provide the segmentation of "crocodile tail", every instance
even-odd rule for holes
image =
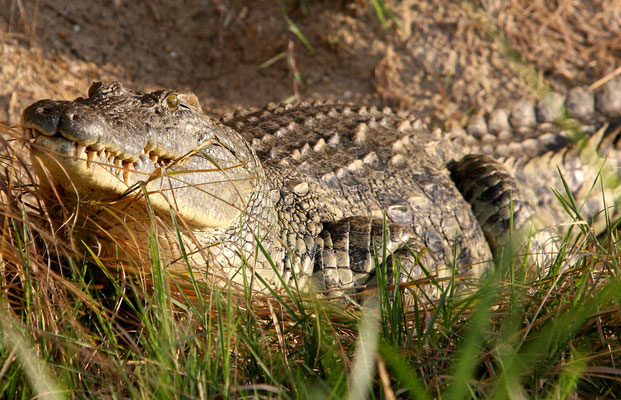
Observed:
[[[528,199],[532,210],[547,227],[565,224],[569,221],[565,205],[560,203],[558,196],[573,197],[579,210],[571,216],[575,219],[596,222],[596,230],[602,230],[602,208],[609,207],[612,215],[618,214],[616,205],[621,197],[619,173],[621,169],[621,78],[616,77],[593,89],[585,87],[574,87],[565,94],[547,93],[535,104],[522,101],[506,109],[500,108],[486,114],[472,116],[465,130],[454,129],[450,135],[452,142],[460,149],[461,155],[469,152],[487,154],[500,161],[505,169],[513,178],[521,192],[522,198]],[[463,162],[462,169],[469,165]]]
[[[531,192],[527,195],[537,201],[532,203],[539,212],[547,215],[550,223],[568,221],[568,212],[573,220],[589,222],[596,234],[602,233],[608,223],[607,218],[616,219],[620,216],[621,182],[621,79],[617,78],[608,82],[592,93],[581,88],[578,92],[583,103],[577,102],[574,88],[566,97],[563,116],[556,121],[557,132],[554,137],[549,133],[543,133],[539,136],[540,144],[537,154],[531,157],[510,157],[508,161],[515,164],[513,170],[518,181]]]
[[[562,151],[582,138],[595,136],[604,124],[618,125],[621,115],[621,78],[615,78],[594,89],[579,87],[572,88],[565,94],[550,92],[545,94],[536,103],[520,101],[507,108],[499,107],[487,113],[481,112],[472,116],[465,127],[453,126],[449,130],[449,137],[452,143],[458,146],[462,154],[469,153],[481,153],[491,155],[500,160],[534,158],[550,152]]]
[[[589,222],[596,234],[602,233],[607,224],[607,218],[616,219],[621,215],[621,118],[613,118],[602,123],[595,132],[585,132],[575,120],[568,121],[573,139],[560,149],[550,150],[536,157],[519,162],[520,168],[514,168],[518,180],[528,184],[532,197],[537,199],[536,207],[556,216],[556,220],[567,219],[568,212],[573,220]]]

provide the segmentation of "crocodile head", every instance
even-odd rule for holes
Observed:
[[[42,185],[55,185],[77,194],[81,200],[116,200],[134,191],[141,194],[139,183],[145,182],[152,206],[161,211],[168,211],[172,206],[185,221],[198,226],[213,227],[230,225],[243,211],[252,193],[260,167],[253,150],[237,133],[205,115],[194,93],[161,90],[150,93],[143,93],[131,90],[118,83],[98,83],[90,87],[87,98],[78,98],[73,101],[41,100],[27,107],[22,114],[21,125],[26,137],[33,141],[31,155]]]

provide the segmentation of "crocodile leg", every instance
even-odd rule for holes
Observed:
[[[476,217],[493,252],[497,252],[508,239],[512,225],[517,232],[532,216],[532,208],[518,189],[517,181],[497,162],[487,155],[477,154],[470,154],[456,162],[448,163],[452,179],[464,198],[471,206]]]
[[[313,276],[315,281],[320,285],[320,289],[345,289],[365,284],[371,281],[375,276],[376,257],[381,260],[383,252],[383,238],[384,224],[381,218],[356,216],[325,223],[324,228],[318,237]],[[414,258],[408,248],[415,252],[423,249],[424,245],[416,240],[414,232],[410,229],[396,223],[386,222],[386,250],[388,255],[396,255],[407,265],[412,265],[412,262],[407,262],[406,258]],[[393,271],[388,271],[390,280]],[[392,267],[392,262],[388,262],[388,268]]]
[[[519,189],[517,180],[498,162],[489,156],[480,154],[470,154],[455,162],[449,163],[448,167],[455,185],[469,204],[495,256],[499,255],[503,248],[513,238],[513,244],[520,248],[528,244],[528,249],[520,249],[528,252],[530,261],[536,261],[535,265],[547,265],[550,261],[550,256],[558,251],[555,239],[557,235],[555,229],[556,221],[541,222],[536,214],[532,205],[526,200],[524,195]],[[546,229],[539,229],[542,225]]]

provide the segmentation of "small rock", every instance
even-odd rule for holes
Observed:
[[[509,117],[508,112],[504,109],[500,108],[492,111],[489,116],[489,120],[488,127],[491,132],[497,134],[504,131],[509,131],[511,128],[509,122]]]
[[[540,121],[545,122],[554,122],[559,120],[563,117],[564,113],[564,104],[565,98],[560,94],[555,92],[551,92],[546,94],[539,100],[537,108],[537,116]]]
[[[535,110],[532,104],[526,101],[521,101],[516,103],[512,110],[511,114],[510,119],[511,124],[515,127],[532,127],[536,125],[536,119]]]
[[[581,119],[582,118],[586,118],[594,114],[595,108],[595,103],[593,93],[585,87],[574,87],[567,93],[566,106],[569,114],[573,117]]]
[[[485,120],[482,115],[477,115],[470,120],[467,128],[467,132],[471,135],[477,138],[481,138],[483,136],[488,133],[488,128]]]
[[[609,117],[616,117],[621,116],[621,79],[614,79],[604,85],[602,89],[596,94],[596,106],[598,111]]]

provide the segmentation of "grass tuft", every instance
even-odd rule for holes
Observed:
[[[74,243],[64,228],[81,227],[68,204],[60,204],[57,210],[47,207],[21,150],[16,150],[17,132],[2,127],[4,140],[0,144],[0,195],[3,227],[0,247],[0,398],[297,398],[469,398],[518,398],[612,397],[621,392],[621,345],[619,341],[621,284],[618,275],[620,257],[616,227],[606,212],[607,235],[596,236],[580,213],[580,205],[569,192],[556,194],[573,223],[541,278],[527,257],[508,247],[492,272],[479,282],[456,275],[441,280],[427,271],[425,279],[404,279],[398,261],[387,252],[385,230],[376,257],[378,287],[335,299],[302,292],[294,287],[278,290],[256,277],[269,291],[253,294],[249,276],[239,287],[197,278],[182,243],[181,261],[187,268],[187,275],[170,271],[158,241],[158,219],[147,206],[145,231],[148,235],[147,267],[139,265],[140,257],[124,260],[122,255],[134,253],[132,240],[116,240],[117,257],[104,256],[82,242]],[[182,238],[175,214],[170,214],[175,234]],[[435,302],[424,293],[439,293]],[[149,194],[142,190],[148,207]],[[257,251],[270,256],[260,245]],[[279,267],[271,263],[278,276]]]

